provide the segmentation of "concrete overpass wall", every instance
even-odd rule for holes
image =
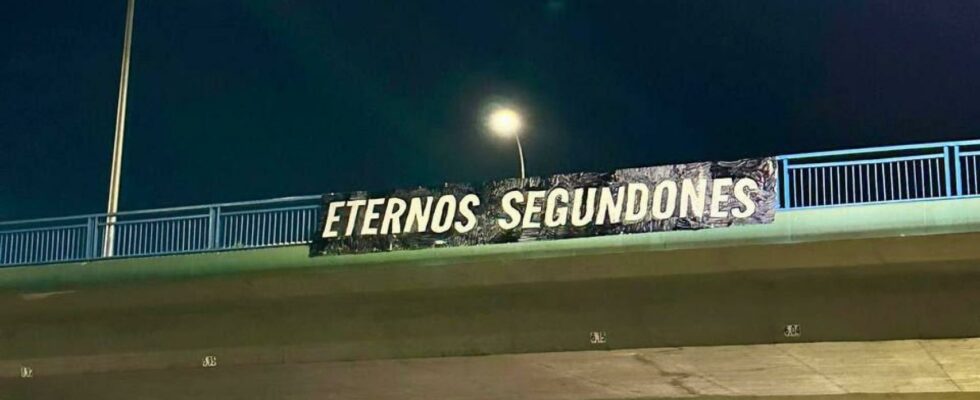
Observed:
[[[795,211],[779,214],[774,225],[682,232],[357,256],[308,258],[304,247],[0,269],[0,377],[12,377],[19,365],[30,364],[47,374],[199,366],[201,355],[218,354],[226,365],[677,346],[827,341],[979,337],[980,270],[980,198]],[[785,324],[800,324],[801,337],[784,337]],[[591,331],[605,331],[607,343],[590,343]]]

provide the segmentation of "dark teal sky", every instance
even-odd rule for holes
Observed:
[[[530,130],[524,138],[529,172],[536,175],[865,146],[980,137],[980,1],[559,1],[257,1],[137,0],[121,205],[123,210],[354,190],[375,190],[452,181],[479,181],[517,174],[514,144],[488,136],[480,129],[480,108],[496,97],[510,98],[530,111]],[[0,219],[104,212],[114,124],[125,1],[8,2],[0,16]]]

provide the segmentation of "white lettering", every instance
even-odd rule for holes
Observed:
[[[641,221],[647,213],[649,198],[649,191],[646,184],[638,183],[629,183],[627,186],[627,197],[625,214],[624,219],[624,223],[633,223]]]
[[[425,207],[422,206],[422,198],[413,198],[411,199],[404,232],[426,232],[428,229],[429,222],[433,200],[433,196],[427,196],[426,199]],[[415,225],[416,229],[412,230],[413,224]]]
[[[498,218],[498,224],[501,229],[508,230],[516,228],[521,222],[521,214],[513,205],[514,201],[522,203],[524,202],[524,196],[522,192],[518,191],[511,191],[504,195],[501,200],[503,212],[507,214],[508,219]]]
[[[719,178],[713,180],[712,187],[712,195],[710,208],[709,212],[711,217],[716,218],[728,218],[728,212],[720,210],[720,206],[727,203],[730,197],[730,196],[724,193],[726,188],[732,186],[733,180],[730,178]]]
[[[331,202],[328,206],[324,229],[322,233],[322,238],[330,238],[338,236],[338,232],[332,229],[333,224],[340,221],[340,217],[337,213],[337,209],[342,206],[347,202],[341,201],[337,202]]]
[[[602,188],[599,203],[599,208],[595,225],[604,225],[607,216],[610,223],[613,224],[619,223],[621,218],[623,205],[624,194],[626,188],[622,186],[617,189],[617,194],[614,200],[611,188],[607,187]]]
[[[676,204],[678,188],[676,183],[672,180],[666,180],[658,184],[654,191],[653,205],[652,214],[653,218],[660,220],[669,218],[673,215],[676,208]]]
[[[554,189],[547,195],[546,206],[544,217],[544,225],[548,227],[555,227],[567,224],[568,212],[567,206],[569,198],[569,194],[566,189],[559,187]],[[556,203],[560,196],[563,205],[559,207]]]
[[[376,207],[381,205],[385,202],[385,198],[378,198],[374,199],[369,199],[366,206],[364,219],[360,233],[360,235],[375,235],[379,232],[377,228],[372,228],[370,225],[380,217],[379,213],[375,211]]]
[[[452,195],[445,195],[440,197],[436,204],[434,214],[432,220],[432,225],[431,230],[435,233],[443,233],[448,231],[452,226],[452,225],[456,211],[456,198]]]
[[[350,208],[345,234],[346,236],[350,236],[353,234],[355,227],[355,222],[357,217],[358,209],[366,204],[366,200],[360,199],[362,200],[352,200],[347,202],[346,206]]]
[[[477,218],[471,208],[479,206],[480,202],[480,198],[475,194],[467,194],[460,200],[459,207],[459,212],[467,222],[464,225],[459,220],[455,224],[455,230],[460,233],[466,233],[473,229],[477,223]]]
[[[540,201],[545,197],[546,191],[529,191],[527,195],[522,227],[525,228],[539,228],[541,224],[539,221],[534,221],[534,216],[542,211],[542,207]]]
[[[582,188],[574,189],[575,197],[573,201],[572,218],[572,225],[578,227],[584,226],[592,222],[592,220],[594,213],[596,188],[588,188],[587,191]],[[583,207],[583,194],[587,192],[587,198]]]
[[[703,218],[706,197],[707,181],[701,177],[698,181],[696,189],[691,179],[684,179],[682,182],[680,205],[680,217],[686,217],[689,215],[695,219],[699,219]],[[688,213],[690,208],[690,215]]]
[[[756,210],[756,205],[750,196],[750,192],[757,192],[759,189],[757,182],[748,178],[744,178],[737,181],[734,188],[734,195],[744,208],[742,209],[732,209],[732,216],[736,218],[746,218],[752,216]]]
[[[387,205],[380,229],[380,233],[384,235],[391,233],[392,234],[401,234],[401,216],[404,214],[407,204],[404,200],[397,198],[390,198]]]

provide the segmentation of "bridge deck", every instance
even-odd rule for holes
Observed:
[[[288,385],[287,371],[303,373],[306,363],[327,363],[327,369],[353,367],[340,361],[569,351],[844,341],[915,340],[980,337],[980,290],[980,198],[783,212],[772,225],[456,249],[442,249],[375,255],[308,258],[303,246],[209,254],[109,260],[84,264],[6,268],[0,273],[0,388],[14,388],[19,366],[34,367],[38,385],[67,388],[82,373],[128,376],[183,376],[201,367],[201,356],[216,355],[224,368],[259,368]],[[785,324],[800,324],[801,337],[784,337]],[[594,344],[588,341],[593,330],[607,333],[607,343]],[[307,378],[318,380],[315,367]]]
[[[510,263],[525,260],[572,256],[644,252],[752,245],[803,243],[820,241],[980,232],[980,197],[798,210],[779,212],[773,224],[701,230],[628,235],[482,246],[309,258],[305,246],[298,246],[171,256],[113,259],[90,262],[0,268],[0,291],[30,292],[59,290],[84,286],[155,280],[177,280],[238,273],[309,268],[341,270],[369,265],[391,266],[446,265],[480,262]],[[754,264],[745,264],[739,268],[782,268],[763,259]],[[675,270],[668,264],[646,266],[649,272],[666,272]],[[869,254],[857,254],[862,257],[883,257],[887,260],[892,254]],[[700,272],[689,267],[682,267],[679,272]],[[911,255],[901,252],[894,255],[900,259]],[[554,279],[561,279],[562,271],[555,271]],[[776,260],[792,264],[793,260]]]

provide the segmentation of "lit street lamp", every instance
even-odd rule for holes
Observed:
[[[493,110],[490,114],[487,120],[487,127],[494,133],[502,137],[513,136],[516,140],[520,164],[520,177],[522,181],[525,179],[525,165],[523,152],[520,140],[520,133],[523,127],[523,123],[521,115],[513,109],[508,107],[500,107]]]

